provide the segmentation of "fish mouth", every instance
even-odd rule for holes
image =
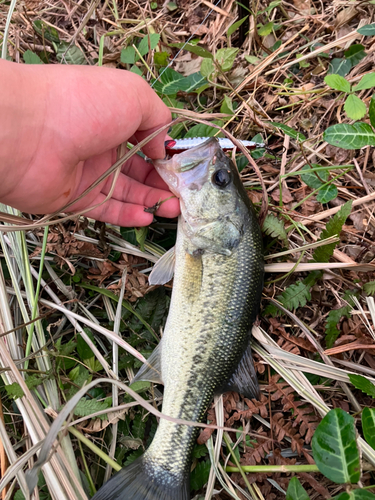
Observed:
[[[220,148],[218,141],[214,136],[196,147],[178,154],[167,160],[157,160],[153,162],[158,173],[167,184],[170,189],[177,197],[181,198],[181,192],[186,189],[195,190],[200,190],[207,181],[209,177],[210,166],[217,152]]]

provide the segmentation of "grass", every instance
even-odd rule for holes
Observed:
[[[28,0],[24,4],[0,2],[0,29],[3,54],[20,63],[79,63],[133,70],[145,77],[174,112],[171,136],[227,134],[236,139],[251,139],[259,133],[268,150],[249,154],[239,147],[234,158],[249,194],[264,224],[267,274],[259,326],[253,328],[255,363],[262,391],[262,400],[250,402],[232,393],[216,398],[206,417],[211,426],[204,429],[192,455],[192,499],[284,499],[291,475],[297,475],[311,499],[330,498],[346,490],[318,473],[311,452],[311,438],[318,423],[331,408],[341,408],[356,417],[363,467],[360,485],[374,492],[375,451],[364,441],[358,417],[364,407],[374,407],[374,399],[352,385],[349,375],[355,372],[375,381],[373,284],[375,280],[374,223],[375,177],[372,146],[350,150],[330,145],[326,131],[331,126],[354,123],[343,109],[346,95],[328,86],[324,79],[336,63],[346,67],[344,78],[354,86],[371,73],[373,36],[363,36],[356,31],[374,20],[374,6],[369,2],[250,1],[249,32],[244,41],[230,26],[249,13],[240,13],[235,2],[221,2],[219,11],[206,3],[174,2],[43,2]],[[156,345],[168,313],[171,286],[149,288],[145,275],[160,256],[174,244],[176,221],[157,219],[143,236],[131,229],[107,226],[104,231],[107,250],[103,251],[100,231],[90,219],[86,225],[82,216],[73,229],[68,217],[57,213],[44,217],[27,216],[2,206],[0,298],[1,312],[0,363],[1,374],[0,457],[2,498],[28,498],[26,469],[36,461],[35,452],[44,443],[46,453],[55,441],[55,453],[42,467],[38,485],[40,499],[88,499],[110,475],[112,470],[129,464],[148,447],[156,428],[162,398],[158,387],[144,382],[129,388],[130,380]],[[372,86],[355,93],[367,107],[363,123],[372,123]],[[112,166],[106,175],[116,172],[129,153]],[[344,217],[341,206],[351,200],[351,213]],[[55,438],[62,425],[65,429],[56,445]],[[192,76],[200,70],[203,84]],[[182,50],[172,45],[190,42]],[[63,230],[63,245],[57,245]],[[135,154],[143,143],[130,152]]]

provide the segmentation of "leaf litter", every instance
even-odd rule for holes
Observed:
[[[170,134],[173,138],[216,134],[221,131],[196,121],[202,118],[228,131],[238,139],[252,139],[259,134],[267,150],[251,152],[261,173],[264,192],[246,156],[237,148],[234,158],[258,212],[265,195],[270,205],[263,226],[267,272],[259,324],[270,337],[256,333],[255,362],[262,393],[259,402],[228,392],[216,403],[222,406],[224,427],[234,429],[228,434],[240,465],[292,466],[314,463],[311,442],[316,428],[328,408],[342,409],[355,416],[364,408],[374,408],[374,390],[368,377],[375,374],[374,323],[369,297],[375,294],[375,268],[374,169],[375,121],[373,57],[374,7],[371,2],[260,1],[240,4],[227,0],[215,5],[210,2],[110,2],[50,3],[28,0],[13,13],[8,36],[8,58],[23,64],[87,64],[131,70],[145,77],[180,119],[174,122]],[[74,300],[66,306],[91,321],[90,339],[109,365],[117,365],[120,378],[127,383],[156,346],[168,313],[171,286],[148,287],[147,274],[155,260],[173,245],[177,222],[157,219],[142,235],[135,229],[108,227],[100,230],[84,217],[73,221],[59,217],[49,227],[46,248],[46,265],[43,277],[61,301]],[[2,475],[22,453],[20,446],[24,430],[16,405],[25,412],[21,373],[34,398],[52,394],[49,380],[58,379],[58,412],[80,387],[102,376],[103,368],[93,352],[77,349],[77,330],[71,326],[61,308],[52,313],[46,300],[40,303],[39,315],[48,314],[41,326],[51,338],[52,371],[39,369],[37,345],[33,345],[26,373],[16,364],[0,389],[3,412],[0,417],[16,453],[0,454]],[[88,422],[78,425],[76,430],[89,433],[97,448],[90,447],[79,431],[72,443],[78,467],[91,485],[90,494],[102,484],[113,429],[117,432],[116,460],[120,466],[131,463],[151,441],[158,422],[140,405],[121,411],[112,403],[112,385],[104,381],[88,391],[74,413]],[[317,472],[280,472],[248,472],[246,481],[254,487],[252,498],[281,499],[288,498],[330,498],[346,490]],[[218,442],[217,464],[227,487],[216,481],[211,493],[205,488],[212,466],[206,446],[217,432],[208,428],[202,430],[193,453],[192,498],[245,498],[246,482],[239,472],[224,472],[224,464],[235,465],[225,443]],[[43,221],[34,216],[13,218],[3,215],[4,225],[14,222],[28,224],[27,245],[30,263],[38,269],[43,245]],[[114,360],[111,344],[94,324],[113,331],[115,321],[110,313],[122,288],[125,283],[120,329],[123,341],[141,354],[137,359],[122,347]],[[19,358],[25,357],[25,339],[18,311],[24,311],[19,287],[1,258],[6,286],[20,298],[13,302],[13,319],[21,334],[0,349],[18,349]],[[160,389],[147,383],[134,389],[144,398],[160,402]],[[40,493],[45,498],[59,498],[57,485],[49,489],[41,482]],[[9,4],[0,4],[0,31],[4,34]],[[134,399],[119,389],[119,403],[132,406]],[[207,422],[217,425],[217,406],[207,411]],[[360,485],[370,487],[373,483],[372,473],[364,471]],[[35,424],[23,413],[27,433],[33,433]],[[360,441],[366,460],[373,464],[369,449]],[[313,245],[331,237],[337,239],[320,246]],[[24,488],[24,479],[20,475],[18,484]],[[246,36],[241,35],[241,26],[246,26]],[[2,368],[8,367],[1,356]]]

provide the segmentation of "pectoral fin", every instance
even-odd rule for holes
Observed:
[[[175,248],[173,247],[165,253],[155,264],[152,271],[149,276],[149,285],[155,285],[159,284],[163,285],[171,280],[174,274],[175,262]]]
[[[131,382],[132,383],[139,381],[147,381],[159,384],[163,384],[161,370],[161,344],[159,344],[154,350],[149,358],[145,362]]]
[[[260,394],[258,382],[253,362],[250,343],[249,344],[236,370],[228,382],[222,387],[221,392],[234,391],[239,393],[250,399],[254,398],[258,399]]]

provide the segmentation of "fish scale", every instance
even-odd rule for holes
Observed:
[[[257,315],[263,281],[263,259],[261,233],[255,213],[234,166],[221,150],[216,140],[212,139],[193,151],[193,162],[187,152],[177,156],[173,160],[156,162],[156,167],[173,192],[180,196],[182,213],[179,222],[175,249],[174,280],[169,314],[160,345],[137,375],[136,380],[154,380],[157,372],[161,371],[164,388],[162,412],[177,419],[201,422],[214,394],[229,388],[240,390],[249,397],[257,397],[258,389],[249,346],[251,326]],[[189,500],[189,478],[191,455],[199,429],[161,419],[152,443],[141,458],[117,474],[94,496],[93,500]],[[219,188],[213,183],[218,171]],[[222,188],[224,181],[229,178],[230,182]],[[162,260],[154,267],[165,265]]]

